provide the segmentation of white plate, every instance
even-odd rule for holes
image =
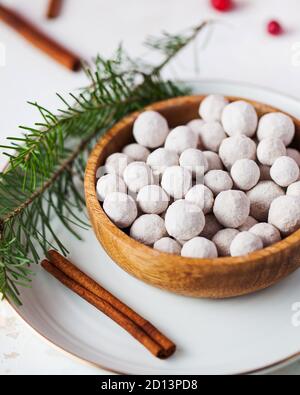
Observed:
[[[102,314],[65,288],[38,267],[36,267],[37,277],[33,282],[32,288],[22,291],[23,306],[16,310],[28,324],[43,336],[59,347],[80,358],[112,371],[133,374],[235,374],[259,371],[290,360],[300,353],[300,329],[292,325],[292,305],[300,300],[300,270],[270,289],[245,297],[221,301],[202,300],[179,296],[156,289],[137,280],[120,269],[106,254],[97,241],[92,230],[83,232],[84,242],[78,242],[64,230],[58,226],[57,233],[72,253],[70,257],[78,266],[152,322],[177,343],[179,349],[174,356],[166,361],[157,360],[125,332]],[[295,99],[267,90],[248,85],[210,81],[194,83],[195,92],[204,94],[217,93],[240,96],[273,105],[294,115],[300,117],[300,105]]]

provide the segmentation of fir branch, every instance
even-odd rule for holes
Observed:
[[[200,31],[206,26],[212,22],[206,21],[200,25],[188,30],[178,34],[173,35],[167,32],[163,32],[162,37],[157,38],[155,37],[149,37],[145,42],[145,46],[151,49],[157,50],[161,52],[165,57],[165,58],[159,65],[154,68],[154,72],[158,73],[179,54],[180,51],[188,46],[192,42],[196,39]]]
[[[197,37],[199,32],[206,26],[207,22],[180,35],[170,35],[165,33],[162,38],[148,40],[146,46],[163,54],[163,60],[158,66],[140,65],[139,60],[131,59],[120,46],[117,50],[115,56],[108,60],[98,55],[93,70],[87,68],[86,72],[91,84],[76,95],[71,93],[68,98],[58,95],[63,107],[58,110],[58,116],[37,103],[30,103],[38,112],[41,119],[32,127],[22,127],[24,133],[22,137],[9,137],[10,145],[1,147],[13,153],[5,153],[9,158],[9,164],[0,175],[0,291],[4,296],[20,304],[18,286],[28,286],[32,276],[30,265],[39,261],[41,254],[52,248],[60,249],[64,255],[68,252],[54,230],[52,220],[55,216],[70,232],[77,236],[72,225],[87,226],[77,213],[84,210],[84,200],[82,194],[82,176],[84,172],[88,153],[97,139],[116,122],[126,115],[156,101],[185,94],[187,90],[170,81],[164,81],[159,73],[177,54]]]

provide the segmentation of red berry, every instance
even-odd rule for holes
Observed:
[[[283,31],[283,29],[281,25],[278,21],[273,20],[268,23],[267,28],[268,32],[272,35],[280,35]]]
[[[219,11],[225,12],[228,11],[233,8],[233,1],[231,0],[211,0],[211,3],[213,7]]]

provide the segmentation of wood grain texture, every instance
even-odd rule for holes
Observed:
[[[211,298],[225,298],[248,294],[268,287],[276,283],[290,274],[300,267],[300,230],[280,242],[269,247],[243,257],[231,257],[212,259],[201,259],[185,258],[160,252],[137,242],[113,224],[106,215],[97,199],[95,187],[97,168],[104,164],[106,157],[114,152],[120,151],[127,144],[132,141],[132,126],[139,113],[134,113],[116,124],[98,143],[91,154],[87,165],[85,177],[85,189],[86,201],[90,219],[95,233],[102,246],[113,260],[126,271],[139,279],[162,289],[189,296]],[[184,123],[198,117],[198,107],[204,96],[188,96],[157,103],[147,108],[157,111],[166,117],[171,128]],[[264,104],[247,100],[254,105],[259,115],[279,110]],[[300,148],[300,121],[293,117],[296,127],[296,135],[293,145]],[[227,97],[232,102],[241,98]]]

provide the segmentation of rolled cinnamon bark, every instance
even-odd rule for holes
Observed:
[[[56,18],[60,15],[63,1],[61,0],[49,0],[48,8],[47,13],[47,18],[52,19]]]
[[[32,44],[69,69],[73,71],[77,71],[81,69],[81,58],[48,36],[18,13],[0,4],[0,19],[17,32]]]
[[[148,321],[146,320],[125,304],[81,271],[73,264],[68,260],[56,251],[52,250],[48,252],[48,258],[52,264],[70,278],[75,281],[83,287],[107,302],[115,308],[125,315],[137,325],[157,343],[161,346],[167,356],[173,355],[177,346]]]
[[[42,267],[68,288],[84,299],[99,310],[109,317],[130,334],[152,353],[155,356],[162,359],[166,358],[167,356],[161,346],[152,340],[146,333],[123,314],[111,305],[84,288],[68,277],[47,260],[43,260],[41,264]]]

